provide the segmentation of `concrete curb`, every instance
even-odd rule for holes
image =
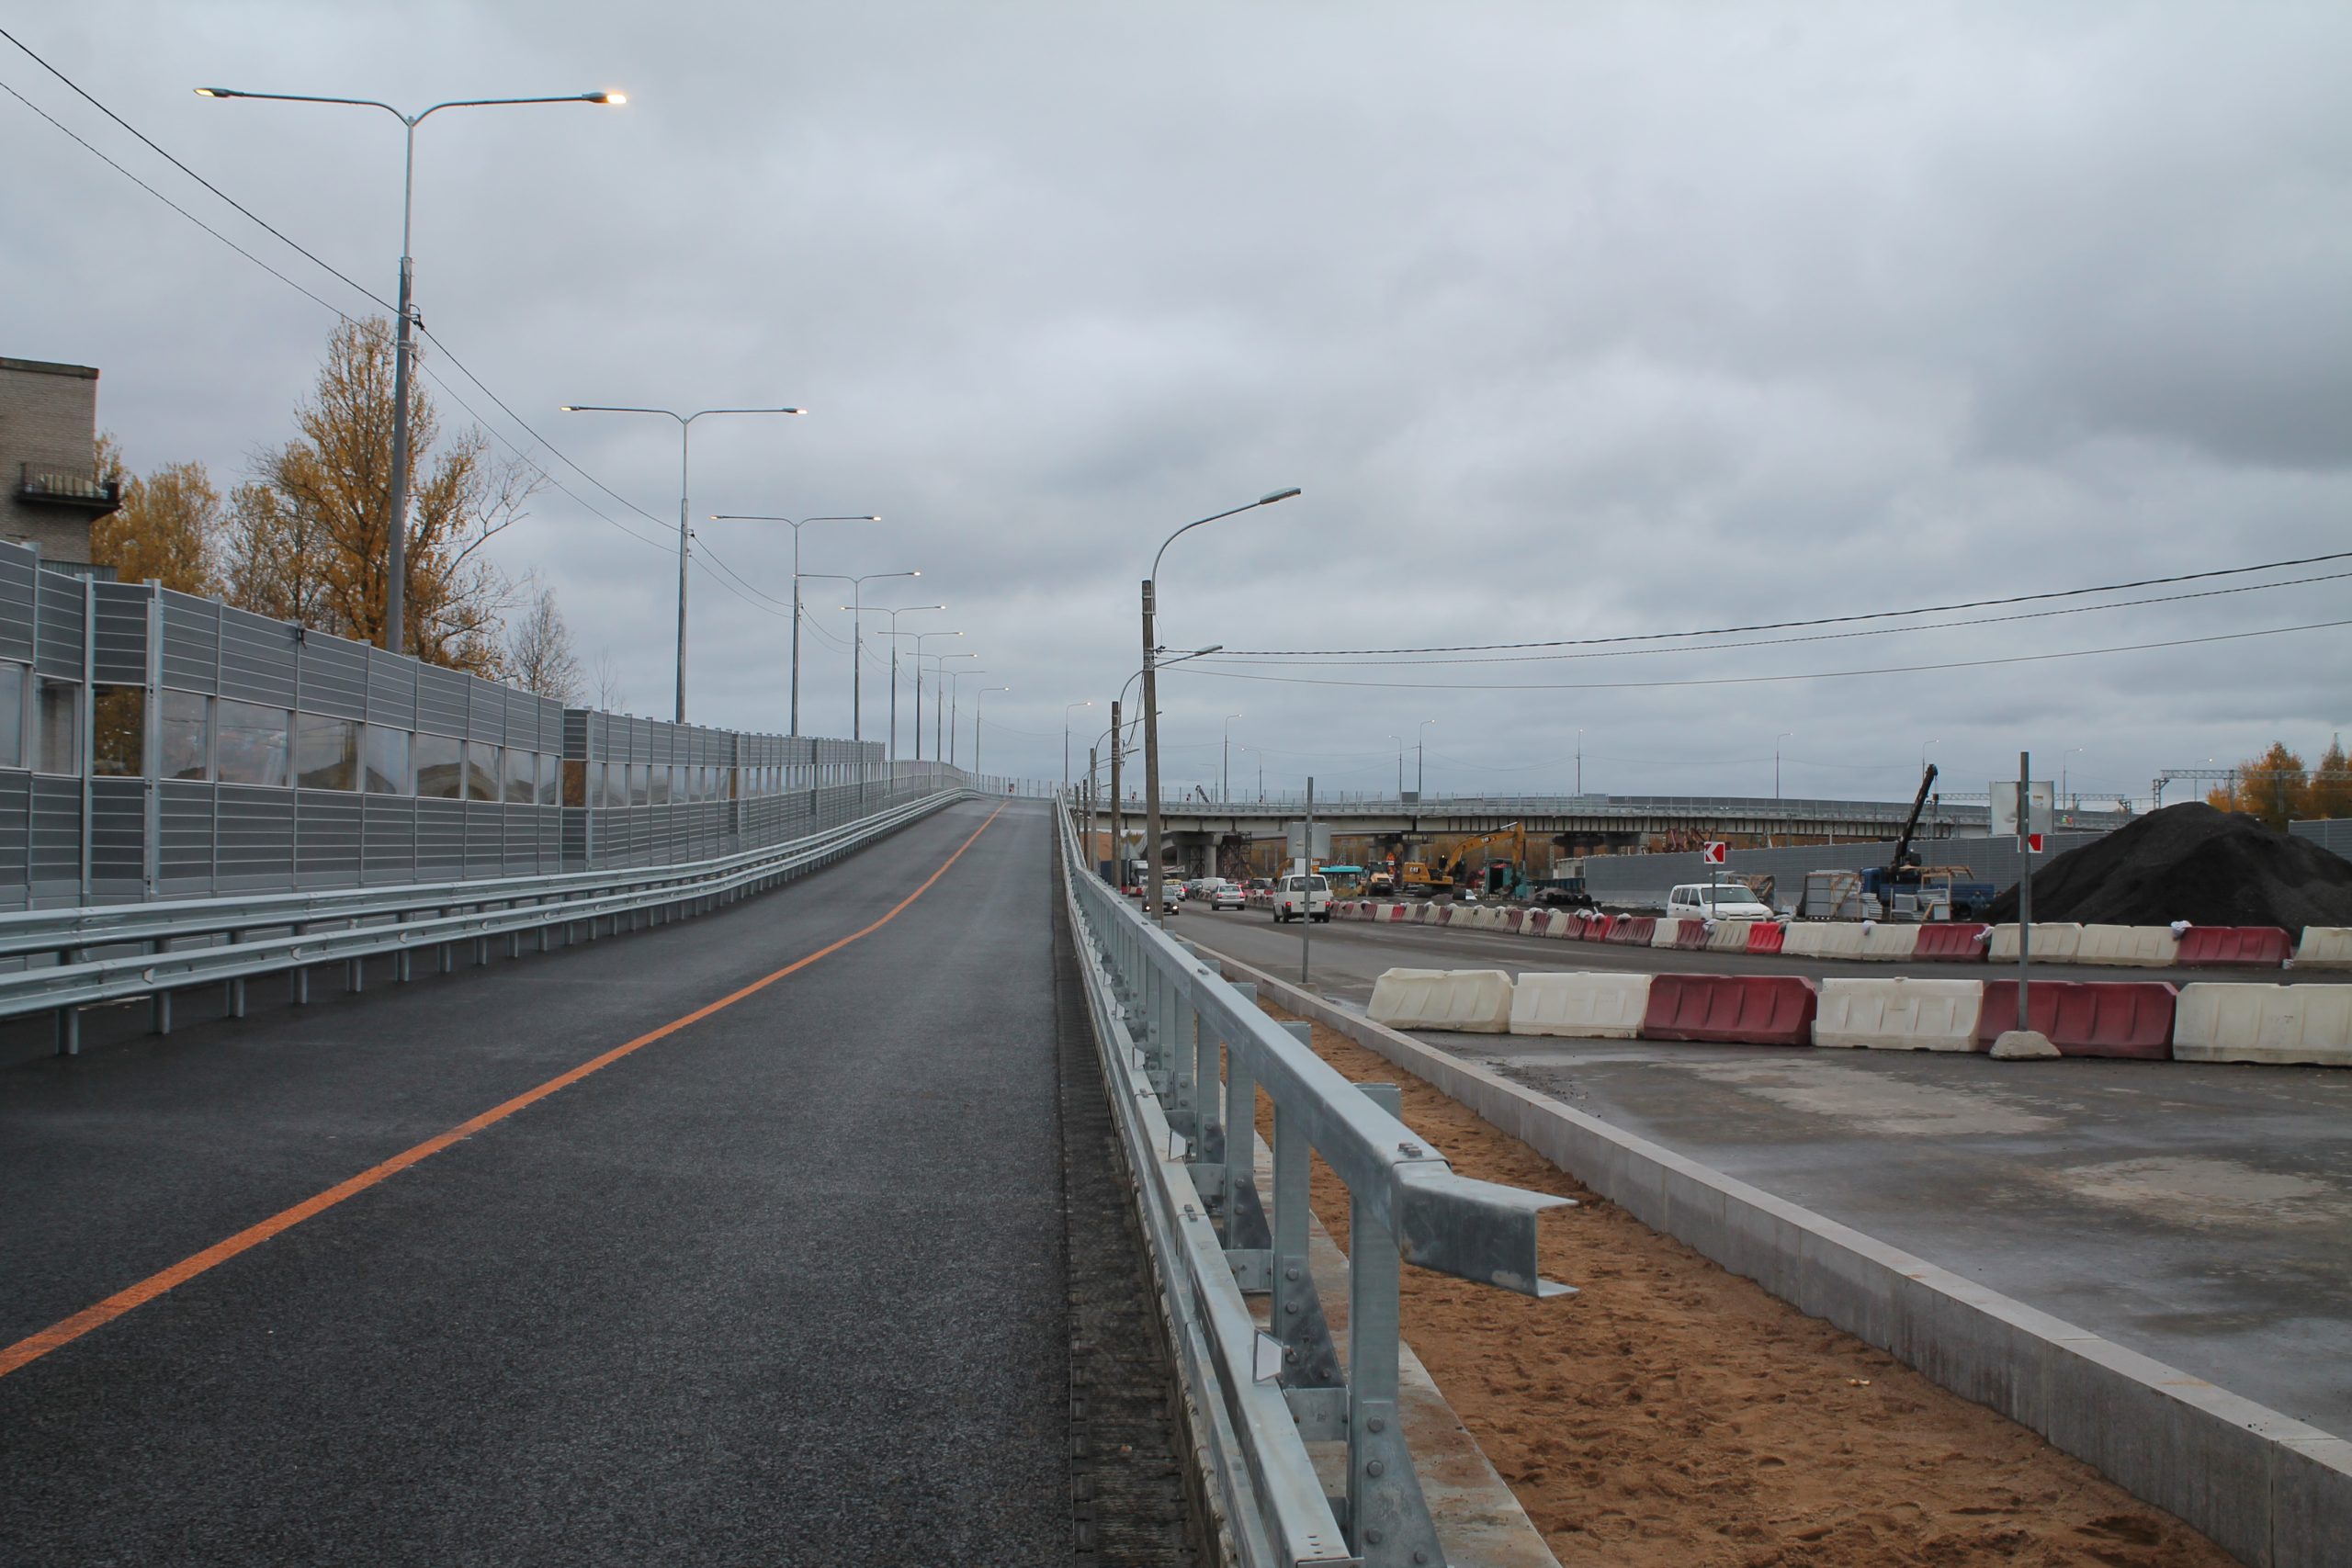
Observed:
[[[1948,1389],[2013,1418],[2150,1504],[2173,1513],[2253,1568],[2344,1568],[2352,1534],[2352,1444],[2135,1352],[1350,1012],[1249,965],[1204,949],[1230,977],[1254,980],[1268,1001],[1338,1030],[1469,1108],[1647,1224],[1798,1307],[1887,1351]]]

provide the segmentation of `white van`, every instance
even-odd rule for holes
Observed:
[[[1735,881],[1718,884],[1684,885],[1671,889],[1666,915],[1670,919],[1691,918],[1709,919],[1770,920],[1773,911],[1757,899],[1751,889]]]
[[[1329,922],[1331,897],[1329,882],[1323,875],[1286,874],[1277,881],[1272,902],[1273,919],[1278,923],[1305,916],[1314,921]]]

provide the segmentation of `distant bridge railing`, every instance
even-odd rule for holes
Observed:
[[[808,873],[974,792],[953,782],[888,809],[777,845],[687,863],[554,874],[0,914],[0,1019],[53,1011],[59,1054],[78,1052],[80,1008],[146,998],[155,1032],[169,1032],[175,991],[222,985],[229,1016],[244,1017],[248,981],[275,974],[288,976],[291,1000],[306,1002],[313,968],[340,964],[347,990],[362,988],[367,960],[390,956],[396,979],[409,980],[419,953],[451,970],[460,944],[469,944],[476,963],[487,961],[490,942],[503,938],[508,957],[520,957],[525,936],[536,935],[537,949],[699,914]]]
[[[1252,987],[1229,984],[1085,867],[1070,819],[1058,814],[1062,879],[1103,1068],[1167,1311],[1209,1497],[1231,1559],[1246,1564],[1435,1564],[1444,1561],[1398,1417],[1398,1295],[1401,1261],[1538,1297],[1568,1292],[1538,1278],[1536,1215],[1568,1201],[1464,1178],[1397,1117],[1394,1086],[1353,1086],[1296,1034],[1260,1011]],[[1348,1354],[1344,1376],[1309,1268],[1309,1156],[1318,1154],[1347,1188],[1350,1213]],[[1256,1108],[1261,1089],[1272,1106],[1271,1215],[1256,1173]],[[1325,1494],[1307,1444],[1346,1442],[1346,1485],[1337,1496]],[[1271,1333],[1256,1326],[1246,1296],[1271,1295]]]
[[[1838,799],[1702,796],[1556,795],[1540,796],[1479,795],[1423,796],[1417,799],[1368,795],[1326,800],[1318,791],[1315,805],[1317,818],[1449,817],[1628,819],[1737,818],[1898,826],[1910,813],[1910,802],[1875,802]],[[1304,809],[1304,796],[1209,798],[1169,793],[1162,800],[1163,816],[1261,816]],[[1973,804],[1945,799],[1932,804],[1922,819],[1979,828],[1987,825],[1989,807],[1980,800]]]

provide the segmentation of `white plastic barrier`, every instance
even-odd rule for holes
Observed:
[[[2083,926],[2075,961],[2088,964],[2135,967],[2166,967],[2173,963],[2180,938],[2167,926],[2136,926],[2088,924]],[[2037,926],[2036,944],[2039,948],[2040,930]]]
[[[1529,973],[1519,976],[1510,1008],[1509,1029],[1512,1034],[1593,1038],[1637,1039],[1645,1010],[1651,976],[1645,973],[1609,972],[1560,974]]]
[[[2199,982],[2182,987],[2178,996],[2172,1050],[2175,1060],[2352,1066],[2352,986]]]
[[[2079,923],[2033,923],[2030,959],[2038,962],[2073,962],[2079,953],[2084,928]],[[2015,963],[2018,953],[2018,928],[2014,922],[1993,927],[1987,961]]]
[[[1716,921],[1708,933],[1707,952],[1746,953],[1747,947],[1748,932],[1756,921],[1724,919]]]
[[[1785,955],[1813,957],[1857,957],[1860,954],[1864,939],[1861,926],[1857,922],[1796,921],[1787,927],[1782,951]]]
[[[1816,1046],[1961,1052],[1973,1051],[1984,989],[1980,980],[1896,978],[1828,978],[1822,980],[1812,1041]]]
[[[1671,949],[1679,946],[1679,934],[1684,919],[1660,917],[1656,922],[1650,945],[1655,948]]]
[[[1882,922],[1865,924],[1859,957],[1874,961],[1906,961],[1915,956],[1919,928],[1917,924]]]
[[[1374,1021],[1400,1029],[1424,1029],[1499,1033],[1509,1032],[1515,989],[1509,975],[1501,970],[1448,970],[1391,969],[1379,976],[1366,1014]]]
[[[2352,927],[2306,927],[2302,932],[2294,961],[2298,967],[2352,968]]]

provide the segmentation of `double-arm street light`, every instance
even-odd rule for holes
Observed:
[[[1156,681],[1156,583],[1159,568],[1168,547],[1182,535],[1201,525],[1300,495],[1300,489],[1293,487],[1267,493],[1252,502],[1194,520],[1170,533],[1155,554],[1151,572],[1141,583],[1142,700],[1145,712],[1147,847],[1148,858],[1147,909],[1154,919],[1161,919],[1161,819],[1158,760]]]
[[[403,183],[401,250],[399,264],[390,498],[388,504],[384,648],[394,654],[403,651],[405,604],[405,529],[412,480],[409,444],[410,395],[416,316],[413,296],[412,226],[415,135],[419,124],[444,108],[574,103],[619,106],[627,102],[626,94],[606,91],[557,96],[444,101],[411,115],[381,101],[320,96],[256,92],[213,86],[194,89],[199,96],[220,99],[234,98],[376,107],[402,121],[406,135]]]
[[[890,615],[890,677],[888,760],[894,767],[896,759],[896,686],[899,663],[898,637],[904,634],[898,633],[895,617],[899,614],[920,611],[944,611],[946,607],[943,604],[913,606],[877,607],[877,613]]]
[[[976,690],[975,704],[975,746],[973,773],[977,776],[981,772],[981,727],[982,699],[991,692],[1009,693],[1012,689],[1009,685]]]
[[[675,699],[675,721],[683,725],[687,719],[687,640],[688,585],[692,535],[688,519],[690,476],[690,435],[692,423],[700,418],[719,415],[778,414],[797,416],[808,411],[798,407],[718,408],[685,413],[672,409],[636,406],[561,404],[561,412],[599,412],[658,415],[671,418],[678,423],[681,436]]]
[[[787,523],[793,529],[794,539],[789,691],[789,734],[796,739],[800,734],[799,705],[800,629],[802,615],[800,591],[800,530],[808,524],[828,522],[880,522],[879,514],[831,515],[798,518],[763,514],[712,514],[712,520],[741,520]]]
[[[913,579],[922,577],[920,570],[856,575],[816,573],[806,574],[810,580],[848,581],[853,585],[854,602],[852,605],[841,607],[854,614],[853,670],[853,741],[862,740],[862,593],[864,581],[903,578]]]

